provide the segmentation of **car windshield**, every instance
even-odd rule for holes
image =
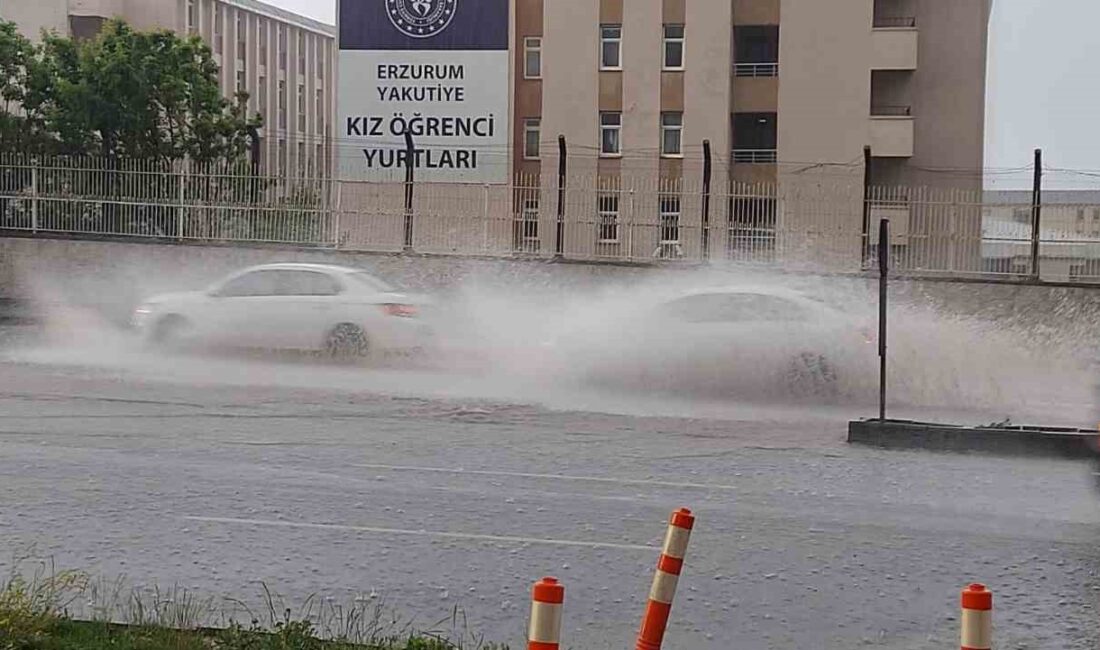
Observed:
[[[348,277],[358,284],[375,291],[389,293],[396,291],[395,287],[366,272],[359,271],[348,274]]]

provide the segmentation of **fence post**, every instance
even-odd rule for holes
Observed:
[[[39,220],[38,177],[38,168],[36,163],[32,160],[31,165],[31,223],[32,233],[37,234],[39,225],[38,220]]]
[[[490,184],[486,182],[483,186],[483,209],[482,213],[483,219],[483,246],[482,253],[489,253],[490,225],[490,208],[489,204],[490,198]]]
[[[178,196],[179,205],[177,223],[177,239],[183,240],[185,233],[185,210],[186,188],[186,171],[187,167],[185,162],[181,162],[180,165]]]
[[[879,418],[880,422],[884,422],[886,414],[887,355],[888,281],[890,252],[889,229],[889,219],[880,220],[878,252],[880,276],[879,289],[879,341],[880,373]]]
[[[709,260],[709,238],[711,187],[712,166],[711,151],[711,145],[709,139],[703,141],[703,152],[704,156],[703,177],[702,214],[701,251],[701,260],[705,261]]]
[[[333,217],[333,240],[334,248],[338,249],[342,246],[341,237],[341,230],[342,196],[343,183],[335,179],[329,181],[335,185],[335,196],[333,208],[334,212]]]
[[[411,132],[407,128],[405,132],[406,154],[405,159],[406,167],[405,190],[404,241],[404,251],[411,251],[413,247],[414,209],[414,163],[415,151]]]
[[[633,235],[636,222],[635,208],[636,192],[636,181],[634,176],[631,176],[631,183],[629,193],[628,209],[629,219],[627,231],[627,252],[629,261],[634,259],[634,240]]]
[[[1042,149],[1036,149],[1034,153],[1034,173],[1032,203],[1031,277],[1035,281],[1040,281],[1040,252],[1042,197]]]
[[[555,257],[562,257],[564,253],[564,208],[566,185],[567,161],[567,147],[566,140],[564,135],[558,135],[559,153],[558,186],[555,244]]]
[[[870,234],[871,216],[871,196],[870,198],[871,181],[872,149],[870,145],[864,146],[864,167],[863,190],[862,223],[862,239],[861,266],[866,270],[870,249],[871,243],[869,239]]]

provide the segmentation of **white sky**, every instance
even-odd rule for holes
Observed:
[[[1089,170],[1098,177],[1048,171],[1046,185],[1051,188],[1100,188],[1100,42],[1096,36],[1096,26],[1100,24],[1100,3],[1095,0],[996,0],[991,30],[986,147],[986,167],[1002,169],[1030,166],[1034,148],[1042,147],[1047,167]],[[335,23],[335,0],[266,0],[272,4],[330,23]],[[989,186],[999,188],[1030,187],[1031,173],[991,173]]]

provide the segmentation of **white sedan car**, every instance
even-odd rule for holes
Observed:
[[[781,288],[740,286],[709,288],[658,296],[582,327],[548,342],[547,349],[558,363],[588,379],[614,384],[642,382],[644,388],[722,395],[792,391],[799,396],[832,396],[864,370],[867,360],[873,360],[875,335],[866,321],[799,292]]]
[[[239,271],[204,291],[161,295],[148,299],[135,310],[134,325],[149,343],[162,347],[190,346],[300,350],[321,350],[340,358],[361,357],[379,351],[424,349],[431,341],[431,330],[419,317],[426,300],[402,293],[363,270],[328,265],[288,263],[259,266]]]

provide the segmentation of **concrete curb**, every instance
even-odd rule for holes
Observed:
[[[983,453],[1003,456],[1075,459],[1091,459],[1097,456],[1097,430],[1028,426],[994,427],[965,427],[956,425],[899,420],[873,420],[850,421],[848,443],[891,449],[916,449],[932,451],[963,453]]]

